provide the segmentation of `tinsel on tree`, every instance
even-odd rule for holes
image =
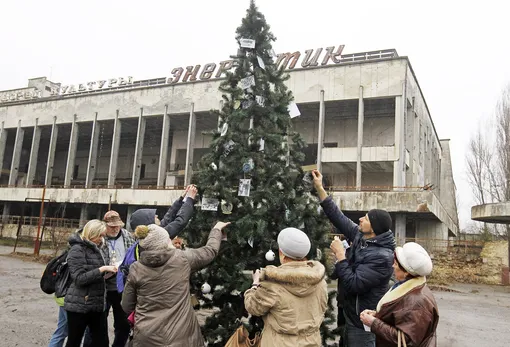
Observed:
[[[325,216],[319,214],[318,199],[311,194],[312,185],[310,177],[301,169],[305,156],[302,150],[307,146],[300,135],[294,130],[289,111],[294,106],[292,94],[284,83],[289,77],[283,70],[277,68],[272,43],[275,39],[263,15],[252,0],[246,15],[236,33],[236,39],[239,45],[233,71],[229,72],[219,88],[223,94],[223,109],[214,112],[220,119],[218,130],[213,131],[210,152],[202,157],[193,178],[193,183],[199,187],[201,204],[187,229],[186,237],[190,247],[195,248],[205,244],[209,230],[217,220],[233,222],[225,229],[229,239],[223,242],[218,256],[212,264],[192,277],[192,289],[199,297],[201,309],[213,309],[202,330],[209,347],[221,347],[239,326],[241,320],[247,324],[251,334],[263,328],[261,318],[249,317],[244,308],[243,292],[252,284],[251,271],[269,265],[279,266],[277,238],[278,232],[287,227],[295,227],[305,231],[313,244],[308,259],[317,259],[325,263],[325,252],[320,251],[329,246],[328,236],[329,224]],[[328,327],[336,325],[331,305],[320,333],[324,340],[334,337]],[[267,261],[266,253],[271,250],[275,253],[274,261]]]

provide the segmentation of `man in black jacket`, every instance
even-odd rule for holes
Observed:
[[[315,169],[312,173],[315,187],[318,193],[322,208],[332,223],[347,239],[351,243],[350,252],[346,255],[341,241],[336,236],[330,247],[336,256],[335,273],[344,291],[345,299],[343,308],[346,321],[346,341],[348,347],[375,347],[375,335],[365,330],[359,316],[364,309],[375,310],[377,304],[388,289],[388,284],[392,274],[393,257],[395,246],[394,236],[390,229],[392,224],[391,217],[387,211],[375,209],[370,211],[360,219],[359,226],[343,214],[333,200],[327,194],[323,187],[321,173]]]

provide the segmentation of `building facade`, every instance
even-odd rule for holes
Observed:
[[[218,89],[223,73],[233,66],[231,59],[217,63],[173,69],[170,77],[136,81],[129,77],[90,82],[72,86],[63,86],[43,78],[31,79],[27,88],[0,92],[0,197],[4,223],[13,215],[37,216],[44,190],[45,212],[48,217],[76,218],[82,221],[102,215],[110,205],[127,218],[139,206],[168,206],[179,196],[182,188],[192,177],[192,169],[208,149],[210,136],[203,134],[217,127],[218,119],[209,110],[220,108],[221,95]],[[294,126],[307,140],[306,164],[319,166],[338,205],[354,220],[373,208],[384,208],[393,215],[395,232],[401,244],[405,238],[429,238],[446,239],[457,234],[458,224],[455,193],[448,140],[439,140],[426,103],[408,58],[398,56],[396,50],[343,54],[341,45],[336,52],[333,47],[277,55],[275,62],[288,68],[290,78],[286,83],[293,93],[301,115],[293,119]]]

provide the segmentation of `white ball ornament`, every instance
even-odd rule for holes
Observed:
[[[265,255],[266,260],[269,261],[274,261],[275,259],[275,253],[271,250],[269,250]]]
[[[215,163],[214,162],[210,164],[210,166],[215,172],[217,169],[217,167]]]
[[[207,294],[211,292],[211,286],[206,282],[201,286],[201,290],[203,294]]]

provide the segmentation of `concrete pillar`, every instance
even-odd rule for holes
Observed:
[[[325,109],[324,94],[324,90],[320,90],[319,112],[318,137],[317,150],[317,169],[322,172],[322,152],[324,139],[325,117]]]
[[[157,187],[161,188],[165,186],[166,171],[167,165],[168,150],[169,144],[170,122],[170,117],[168,114],[168,105],[165,105],[165,111],[163,117],[161,141],[158,170]]]
[[[184,186],[190,185],[193,172],[193,156],[195,140],[196,117],[194,113],[194,103],[191,103],[188,132],[187,144],[186,157],[186,162],[185,173]]]
[[[77,146],[79,134],[79,126],[76,120],[76,113],[73,117],[73,121],[70,136],[70,137],[67,162],[64,183],[64,187],[68,188],[71,184],[72,179],[74,171],[75,160],[76,156]]]
[[[24,130],[21,126],[21,120],[19,120],[16,135],[13,152],[10,172],[8,184],[10,186],[15,186],[18,175],[19,169],[20,160],[24,135]]]
[[[97,160],[99,133],[99,129],[100,125],[98,121],[97,122],[97,117],[98,113],[96,112],[93,122],[91,136],[91,141],[90,145],[88,161],[86,177],[85,188],[91,188],[93,181],[95,177]]]
[[[140,178],[140,174],[143,154],[143,150],[144,140],[146,125],[146,119],[143,118],[143,108],[141,108],[139,117],[138,122],[137,136],[136,141],[134,159],[133,164],[133,168],[132,181],[131,188],[135,189],[138,188]]]
[[[5,151],[7,136],[7,131],[8,130],[4,129],[4,121],[1,122],[0,131],[0,172],[2,171],[3,167],[3,162]]]
[[[118,159],[118,155],[120,143],[121,133],[121,122],[119,118],[119,111],[117,109],[114,124],[114,129],[113,133],[111,153],[109,170],[108,181],[108,188],[114,188],[115,184],[117,167]]]
[[[82,204],[81,208],[80,219],[79,224],[80,228],[84,226],[88,220],[89,219],[88,214],[88,204]]]
[[[54,117],[53,120],[52,128],[50,138],[50,142],[48,151],[48,155],[46,171],[45,178],[45,184],[47,187],[51,186],[52,177],[56,146],[57,139],[58,133],[58,126],[56,123],[56,117]]]
[[[177,145],[176,138],[174,135],[172,138],[172,142],[169,160],[169,166],[171,171],[175,171],[176,169],[176,163],[175,163],[177,155]],[[177,175],[173,174],[171,175],[167,175],[165,183],[165,187],[174,187],[176,184],[176,176]]]
[[[2,222],[4,225],[7,221],[7,217],[11,214],[10,213],[11,202],[5,202],[4,205],[2,216]]]
[[[36,119],[34,128],[33,133],[33,138],[31,146],[30,156],[26,182],[26,187],[30,187],[33,183],[35,178],[36,169],[38,160],[38,156],[41,134],[41,129],[38,125],[38,119]]]
[[[134,230],[131,230],[130,222],[131,218],[131,216],[136,210],[137,209],[136,206],[129,205],[127,211],[127,215],[125,225],[125,229],[131,232],[134,232]]]
[[[404,147],[405,149],[404,140],[404,131],[403,127],[404,112],[405,98],[402,96],[397,96],[395,99],[395,151],[396,159],[394,163],[393,184],[394,187],[393,190],[398,191],[403,190],[401,187],[405,186],[405,154]]]
[[[359,95],[358,118],[358,128],[357,149],[357,153],[356,176],[356,190],[359,191],[361,190],[362,179],[362,168],[361,164],[362,160],[363,135],[364,119],[364,107],[363,90],[363,86],[359,86]]]
[[[402,246],[405,242],[406,234],[406,215],[402,213],[397,213],[395,219],[395,236],[396,242],[398,246]]]

